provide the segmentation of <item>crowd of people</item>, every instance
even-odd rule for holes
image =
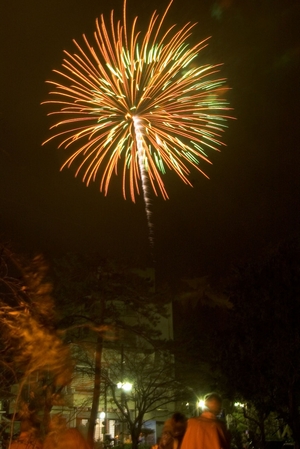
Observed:
[[[158,444],[152,447],[152,449],[230,449],[230,436],[225,424],[219,417],[222,406],[222,401],[220,396],[216,393],[211,393],[205,396],[205,407],[200,416],[188,419],[181,413],[177,412],[172,415],[172,417],[165,422]],[[19,437],[11,442],[9,449],[89,449],[87,442],[78,430],[74,428],[68,428],[64,420],[61,417],[57,416],[52,419],[49,427],[49,431],[43,442],[38,438],[36,429],[28,419],[21,422],[21,429]]]
[[[194,418],[186,419],[184,415],[180,413],[175,413],[170,419],[165,422],[159,443],[151,449],[230,449],[230,436],[225,424],[222,420],[218,418],[221,412],[222,406],[222,398],[216,393],[211,393],[206,395],[204,403],[205,407],[200,416]]]

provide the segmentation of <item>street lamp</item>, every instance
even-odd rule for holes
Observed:
[[[132,386],[134,386],[129,382],[118,382],[117,384],[117,388],[122,390],[121,393],[121,401],[122,413],[124,413],[125,399],[125,392],[128,392],[132,390]],[[124,416],[122,416],[122,448],[124,444],[124,433],[125,428],[124,424],[125,424],[124,420]]]
[[[100,434],[99,437],[101,441],[104,441],[105,425],[105,421],[106,413],[102,411],[102,412],[99,413],[99,430]]]
[[[130,391],[131,391],[133,385],[131,383],[127,382],[123,383],[124,382],[118,382],[117,384],[117,388],[127,392]]]
[[[205,404],[204,399],[203,401],[202,399],[198,401],[198,408],[202,409],[202,411],[205,407]]]

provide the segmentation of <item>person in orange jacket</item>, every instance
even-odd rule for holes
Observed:
[[[216,393],[210,393],[205,396],[205,409],[199,417],[189,419],[186,431],[182,442],[181,449],[230,449],[230,436],[225,424],[216,417],[220,414],[222,406],[222,398]]]

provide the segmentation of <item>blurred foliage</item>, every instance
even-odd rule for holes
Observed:
[[[0,257],[0,328],[1,332],[0,345],[1,350],[0,371],[0,397],[7,405],[7,412],[14,418],[30,417],[46,424],[52,405],[57,401],[61,391],[71,380],[72,365],[68,347],[63,344],[60,336],[54,328],[54,302],[51,295],[52,287],[47,278],[48,268],[42,256],[37,256],[32,259],[28,259],[15,253],[7,246],[2,245]]]

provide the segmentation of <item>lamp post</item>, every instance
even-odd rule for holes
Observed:
[[[120,389],[121,389],[121,397],[122,417],[122,425],[121,430],[122,440],[122,447],[124,447],[124,440],[125,426],[125,422],[124,418],[125,410],[124,411],[125,405],[125,393],[131,391],[132,387],[132,384],[129,382],[118,382],[117,384],[117,388]]]
[[[105,428],[105,423],[106,413],[104,412],[100,412],[100,416],[99,414],[100,420],[100,439],[103,443],[104,441],[104,436],[106,431]],[[104,421],[104,425],[103,423]]]

